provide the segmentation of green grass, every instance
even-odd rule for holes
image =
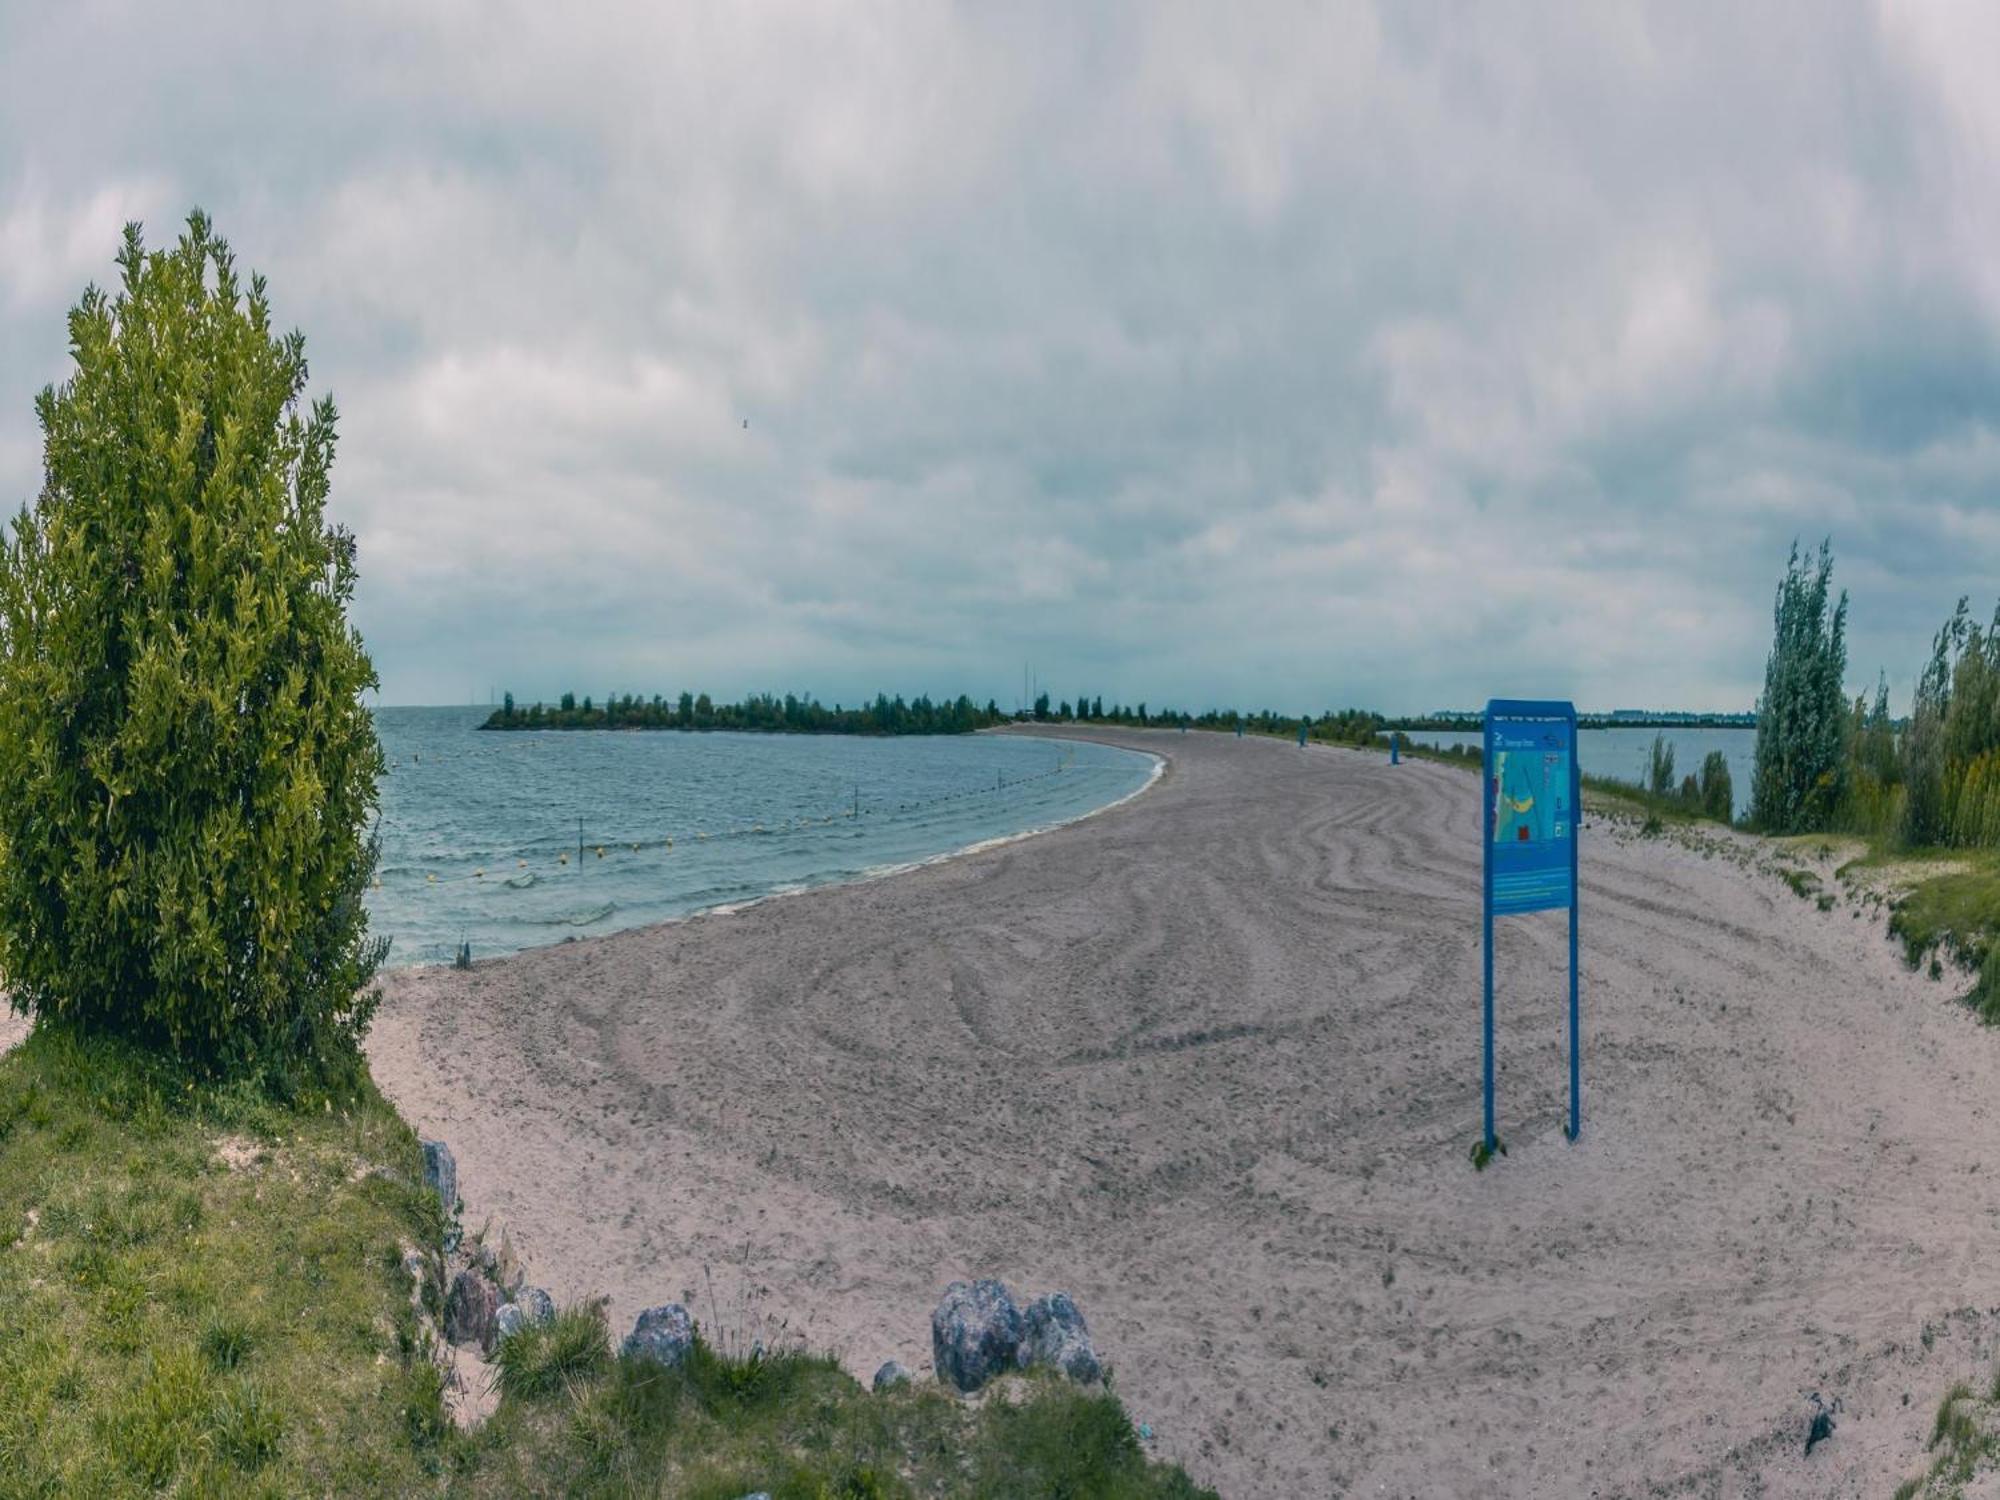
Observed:
[[[1941,1399],[1925,1449],[1933,1456],[1925,1472],[1905,1480],[1894,1492],[1898,1500],[1913,1500],[1919,1496],[1942,1500],[1962,1495],[1967,1484],[1977,1476],[1991,1471],[1993,1461],[2000,1456],[2000,1433],[1995,1432],[1996,1402],[2000,1397],[2000,1380],[1983,1398],[1963,1381],[1953,1384]]]
[[[1148,1460],[1118,1399],[1050,1378],[1010,1377],[1017,1389],[972,1407],[928,1383],[873,1396],[828,1358],[793,1349],[729,1358],[700,1341],[682,1371],[614,1358],[598,1306],[574,1308],[509,1340],[499,1355],[500,1409],[478,1432],[452,1428],[402,1261],[405,1246],[437,1244],[445,1225],[421,1182],[420,1150],[410,1130],[365,1080],[347,1094],[282,1107],[247,1090],[192,1085],[159,1061],[118,1046],[40,1030],[0,1062],[0,1494],[31,1496],[547,1495],[736,1497],[762,1488],[779,1497],[1096,1497],[1159,1500],[1206,1495],[1178,1469]],[[422,1293],[434,1314],[440,1293],[434,1273]]]
[[[406,1492],[433,1482],[437,1457],[402,1440],[402,1411],[421,1382],[400,1245],[434,1239],[443,1225],[420,1191],[417,1142],[371,1087],[297,1111],[278,1109],[252,1095],[192,1086],[159,1063],[117,1047],[40,1030],[0,1063],[0,1487],[10,1494],[128,1495],[168,1490],[190,1495]],[[240,1167],[221,1159],[225,1139]]]
[[[1912,967],[1938,951],[1970,969],[1982,965],[2000,933],[2000,860],[1989,854],[1974,858],[1971,866],[1922,881],[1897,903],[1890,918],[1890,931],[1903,942]]]
[[[636,1361],[610,1359],[535,1396],[506,1402],[490,1424],[466,1444],[454,1492],[480,1496],[686,1496],[693,1500],[729,1500],[757,1490],[807,1500],[966,1495],[1001,1500],[1178,1500],[1209,1495],[1176,1469],[1147,1460],[1129,1418],[1113,1394],[1073,1387],[1054,1376],[1019,1376],[1016,1395],[968,1406],[928,1383],[870,1396],[830,1358],[796,1350],[731,1358],[698,1341],[684,1370],[668,1371]]]

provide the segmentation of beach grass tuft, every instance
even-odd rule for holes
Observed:
[[[602,1308],[598,1303],[561,1310],[549,1323],[524,1327],[503,1342],[497,1353],[499,1389],[505,1397],[530,1398],[551,1395],[601,1371],[609,1363],[611,1352]]]

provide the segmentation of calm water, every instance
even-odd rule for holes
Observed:
[[[1676,785],[1685,775],[1699,773],[1701,762],[1711,750],[1721,750],[1729,763],[1736,816],[1741,816],[1749,804],[1755,737],[1755,728],[1707,728],[1686,727],[1661,730],[1634,728],[1583,729],[1578,732],[1578,759],[1584,772],[1645,785],[1654,735],[1661,732],[1674,748]],[[1411,742],[1442,748],[1462,744],[1477,748],[1481,743],[1481,733],[1471,732],[1405,731]]]
[[[989,735],[884,739],[668,732],[477,732],[485,708],[384,708],[376,723],[391,769],[382,786],[383,855],[370,905],[372,930],[392,938],[391,964],[447,961],[463,938],[480,957],[611,931],[783,892],[879,873],[1078,816],[1140,789],[1152,773],[1152,758],[1107,746]]]

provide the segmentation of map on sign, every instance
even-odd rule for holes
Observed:
[[[1494,839],[1500,843],[1548,842],[1570,837],[1570,774],[1567,748],[1496,748],[1492,790],[1495,798]]]
[[[1565,718],[1497,716],[1489,720],[1487,735],[1487,811],[1490,843],[1489,882],[1493,911],[1504,914],[1569,906],[1574,899],[1575,777],[1572,727]]]

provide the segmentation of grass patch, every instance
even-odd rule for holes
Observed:
[[[1894,903],[1889,923],[1890,931],[1902,941],[1912,968],[1938,952],[1969,969],[1981,967],[2000,933],[2000,860],[1987,856],[1919,882]]]
[[[420,1190],[416,1139],[370,1086],[306,1109],[282,1109],[246,1092],[191,1084],[151,1057],[41,1028],[0,1063],[0,1473],[16,1493],[115,1494],[168,1489],[192,1495],[396,1492],[435,1484],[435,1472],[402,1439],[398,1410],[411,1359],[398,1353],[415,1325],[395,1247],[437,1235],[442,1226]],[[264,1163],[240,1169],[219,1158],[215,1141],[225,1135],[254,1138],[267,1152]]]
[[[1982,1398],[1963,1380],[1952,1385],[1939,1404],[1925,1450],[1934,1456],[1925,1472],[1904,1481],[1893,1493],[1904,1500],[1920,1496],[1941,1500],[1962,1495],[1969,1481],[1990,1469],[1995,1456],[2000,1456],[2000,1438],[1993,1426],[1997,1414],[1991,1393]]]
[[[1809,870],[1787,867],[1778,870],[1780,877],[1796,896],[1809,900],[1819,892],[1820,882],[1817,875]]]
[[[611,1352],[601,1307],[589,1306],[562,1310],[550,1323],[522,1328],[504,1342],[498,1351],[499,1387],[504,1397],[532,1398],[550,1395],[602,1370],[610,1362]]]
[[[726,1355],[699,1340],[682,1371],[615,1357],[598,1307],[573,1308],[509,1338],[499,1354],[500,1409],[478,1432],[453,1428],[401,1261],[406,1244],[437,1244],[444,1227],[435,1199],[421,1189],[421,1151],[408,1127],[365,1081],[349,1096],[281,1106],[247,1090],[194,1084],[144,1053],[40,1030],[0,1062],[0,1493],[11,1495],[361,1496],[392,1495],[675,1497],[727,1500],[762,1489],[777,1497],[1104,1497],[1108,1500],[1182,1500],[1206,1495],[1177,1468],[1149,1460],[1117,1398],[1052,1378],[1009,1377],[1009,1388],[975,1408],[928,1384],[873,1396],[829,1358],[797,1350]]]
[[[1123,1407],[1109,1391],[1080,1389],[1050,1375],[1008,1377],[1013,1388],[972,1407],[927,1384],[871,1396],[831,1358],[794,1350],[729,1357],[698,1339],[683,1370],[671,1370],[621,1357],[533,1398],[506,1401],[489,1425],[465,1444],[453,1492],[475,1496],[688,1497],[692,1500],[728,1500],[760,1490],[785,1498],[879,1500],[962,1495],[994,1500],[1101,1497],[1105,1500],[1193,1500],[1210,1495],[1176,1468],[1149,1460]]]

